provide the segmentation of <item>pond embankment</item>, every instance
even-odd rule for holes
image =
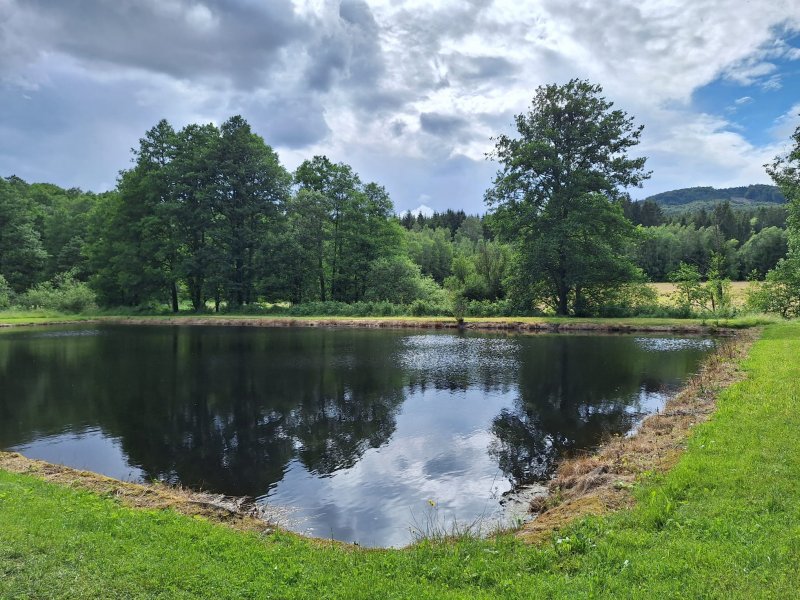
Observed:
[[[715,352],[704,361],[699,371],[689,380],[684,388],[667,402],[663,410],[647,417],[632,435],[612,437],[595,452],[570,457],[562,461],[548,485],[549,493],[534,499],[530,508],[538,517],[522,526],[517,535],[526,541],[533,542],[544,540],[554,531],[582,516],[597,515],[631,506],[634,499],[631,491],[644,474],[665,473],[677,463],[693,427],[709,419],[714,412],[719,393],[745,376],[740,364],[762,332],[754,328],[737,332],[735,336],[722,342]]]
[[[4,322],[0,317],[0,327],[17,327],[100,323],[126,325],[230,326],[241,327],[299,327],[405,329],[462,330],[493,332],[547,333],[641,333],[729,335],[743,324],[735,320],[721,320],[710,322],[694,319],[625,318],[617,319],[587,318],[525,317],[468,318],[462,323],[449,317],[286,317],[195,315],[177,316],[88,316],[75,319],[66,319],[57,317],[37,319],[16,319],[11,322]]]

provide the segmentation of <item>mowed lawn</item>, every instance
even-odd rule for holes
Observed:
[[[769,325],[744,364],[749,377],[722,394],[716,415],[706,424],[697,427],[679,464],[666,476],[650,476],[636,488],[637,507],[613,515],[585,520],[557,533],[540,546],[524,546],[509,535],[487,541],[464,539],[450,543],[424,543],[402,551],[368,550],[333,547],[287,534],[246,534],[170,512],[139,511],[122,507],[113,499],[43,482],[28,476],[0,472],[0,598],[100,597],[277,598],[783,598],[798,597],[800,582],[800,324]]]

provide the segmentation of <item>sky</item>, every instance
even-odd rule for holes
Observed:
[[[131,150],[146,131],[164,117],[178,128],[190,123],[220,122],[240,113],[292,169],[318,153],[353,166],[363,180],[384,184],[399,211],[422,205],[484,213],[483,193],[491,184],[497,165],[486,159],[495,135],[513,132],[513,116],[526,111],[538,86],[581,78],[603,86],[605,96],[645,126],[642,142],[633,152],[647,157],[652,178],[630,194],[635,199],[671,189],[703,185],[723,187],[770,182],[762,166],[789,147],[789,137],[800,122],[800,0],[458,0],[0,0],[0,174],[101,192],[114,187],[119,171],[131,167]]]

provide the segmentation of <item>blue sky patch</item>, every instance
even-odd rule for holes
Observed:
[[[787,114],[800,99],[800,34],[776,41],[776,48],[764,49],[752,60],[731,71],[726,72],[709,84],[697,89],[692,96],[692,105],[695,110],[722,118],[730,123],[729,129],[740,134],[751,143],[758,146],[776,142],[775,128],[777,120]]]

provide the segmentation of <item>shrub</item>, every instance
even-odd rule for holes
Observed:
[[[781,260],[773,270],[768,273],[765,281],[760,284],[753,283],[748,290],[746,304],[748,309],[761,312],[775,313],[779,314],[785,318],[800,317],[800,257],[795,256]]]
[[[71,272],[55,276],[52,280],[35,285],[18,297],[18,303],[21,307],[29,309],[46,309],[74,313],[82,312],[96,308],[96,298],[94,293],[85,282],[76,280]]]

